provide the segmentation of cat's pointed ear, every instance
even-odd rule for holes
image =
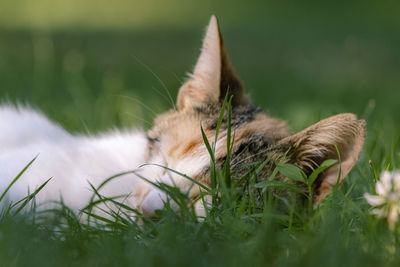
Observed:
[[[213,104],[221,102],[225,97],[227,92],[233,97],[232,102],[233,105],[239,105],[248,103],[248,98],[244,94],[243,87],[232,66],[222,39],[217,19],[215,16],[212,16],[206,31],[201,52],[193,72],[188,81],[185,82],[179,91],[177,102],[177,108],[181,110],[199,107],[205,104],[213,103]]]
[[[354,114],[340,114],[323,120],[313,125],[298,133],[288,137],[280,142],[290,147],[288,155],[290,162],[299,166],[308,176],[326,160],[331,159],[339,159],[336,147],[338,148],[341,162],[336,164],[320,173],[314,185],[314,204],[318,204],[331,190],[332,186],[341,183],[350,171],[358,159],[363,146],[365,134],[365,120],[358,120]]]

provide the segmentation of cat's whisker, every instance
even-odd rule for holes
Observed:
[[[134,55],[133,56],[137,62],[147,69],[159,82],[165,90],[170,101],[171,101],[172,106],[176,111],[176,107],[172,97],[167,86],[166,85],[162,80],[148,65],[143,62],[138,58]]]
[[[264,153],[278,149],[275,147],[270,148],[264,149],[243,159],[239,161],[232,165],[232,168],[236,167],[239,164],[257,156]]]
[[[184,83],[182,82],[184,81],[180,78],[178,76],[175,72],[169,71],[169,72],[173,74],[173,75],[180,84]]]
[[[119,95],[118,94],[114,96],[126,98],[130,100],[132,100],[139,104],[148,111],[152,113],[155,116],[157,116],[157,113],[153,111],[153,109],[144,103],[139,99],[132,97],[133,96]]]
[[[252,143],[248,143],[239,154],[235,155],[235,158],[233,158],[231,164],[235,164],[235,162],[233,162],[237,159],[240,159],[240,157],[246,150],[251,144]]]
[[[123,114],[129,115],[131,117],[142,122],[147,124],[147,126],[151,127],[152,125],[152,123],[145,119],[135,115],[130,112],[123,112]]]
[[[152,86],[151,88],[157,93],[165,100],[166,100],[168,104],[170,104],[170,100],[163,94],[161,94],[163,93],[159,91],[156,87]]]
[[[83,126],[84,130],[86,133],[86,134],[90,135],[91,133],[91,132],[88,127],[85,121],[81,118],[80,119],[80,120]]]

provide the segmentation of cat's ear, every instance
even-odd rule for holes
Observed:
[[[323,162],[328,159],[339,159],[336,147],[338,148],[340,157],[340,162],[320,173],[315,183],[314,190],[314,204],[318,204],[331,190],[332,186],[341,183],[350,171],[358,159],[363,146],[365,134],[365,120],[358,120],[354,114],[340,114],[323,120],[313,125],[298,133],[284,139],[280,142],[290,149],[288,155],[290,162],[298,166],[309,176]]]
[[[183,84],[179,91],[177,102],[177,108],[181,110],[199,107],[205,104],[222,102],[228,91],[230,96],[233,96],[232,105],[239,105],[248,103],[248,98],[244,94],[243,86],[236,74],[232,66],[222,39],[217,19],[215,16],[212,16],[206,31],[201,52],[193,72],[188,81]]]

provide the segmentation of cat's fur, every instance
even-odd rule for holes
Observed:
[[[96,136],[72,135],[36,111],[26,107],[0,106],[0,191],[4,190],[9,183],[30,160],[39,154],[36,160],[9,192],[8,197],[14,201],[26,196],[29,187],[31,191],[52,176],[52,179],[37,197],[37,202],[42,203],[53,200],[58,201],[62,195],[64,203],[76,210],[81,208],[87,204],[92,193],[87,181],[97,186],[105,179],[115,174],[135,169],[144,163],[156,163],[181,172],[208,186],[210,185],[210,176],[209,169],[210,157],[204,144],[200,128],[202,126],[210,142],[215,138],[215,130],[223,99],[227,93],[233,97],[232,108],[232,127],[235,137],[231,159],[234,179],[240,177],[246,171],[243,167],[245,163],[272,158],[270,164],[265,167],[260,177],[267,177],[286,151],[285,161],[297,165],[308,175],[325,160],[337,158],[336,144],[341,154],[341,183],[358,159],[364,140],[364,121],[358,120],[354,114],[342,114],[325,119],[298,133],[291,135],[284,121],[269,117],[253,105],[245,94],[241,83],[237,77],[231,64],[219,30],[217,19],[213,16],[206,31],[201,54],[190,78],[184,83],[179,92],[176,108],[160,115],[155,120],[154,125],[147,133],[140,131],[114,131]],[[161,209],[166,198],[165,194],[131,173],[122,176],[109,183],[100,192],[106,196],[129,195],[126,200],[129,205],[140,208],[147,214],[152,215],[156,209]],[[198,186],[192,187],[191,181],[175,173],[156,166],[146,166],[138,170],[140,175],[152,181],[160,181],[179,187],[183,192],[191,188],[190,197],[194,199],[201,192]],[[320,202],[337,182],[339,171],[338,164],[320,174],[315,185],[314,203]],[[221,163],[226,160],[227,150],[226,146],[227,122],[223,120],[216,147],[216,158]],[[202,206],[198,205],[198,212],[201,213]],[[286,179],[278,175],[275,179]]]

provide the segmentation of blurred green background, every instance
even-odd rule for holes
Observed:
[[[84,1],[38,0],[34,1],[26,0],[15,1],[3,0],[0,4],[0,100],[25,103],[39,108],[73,132],[97,132],[114,126],[121,127],[140,126],[148,129],[155,114],[172,107],[166,93],[166,87],[174,99],[181,83],[192,68],[199,53],[203,33],[211,14],[216,14],[219,18],[226,45],[236,68],[254,102],[272,115],[287,119],[293,130],[298,130],[326,116],[341,112],[353,112],[367,119],[370,127],[380,128],[385,137],[398,138],[400,88],[400,23],[399,8],[395,1],[380,2],[376,1],[278,1],[162,1],[88,0]]]

